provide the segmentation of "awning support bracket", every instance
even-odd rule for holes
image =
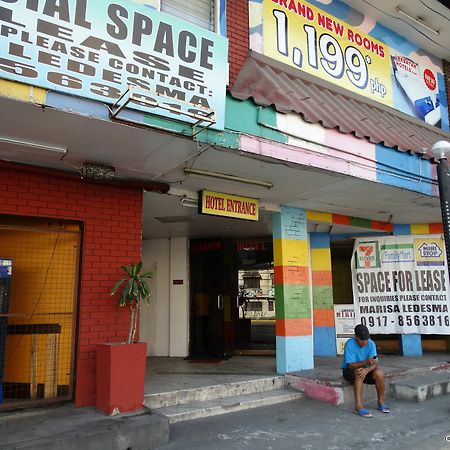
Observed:
[[[164,110],[189,117],[197,120],[192,125],[192,138],[216,123],[215,116],[215,111],[210,108],[205,107],[201,105],[194,105],[188,102],[161,94],[154,94],[150,90],[139,88],[133,85],[128,85],[127,89],[111,107],[108,106],[109,114],[111,120],[117,120],[134,122],[133,120],[125,118],[118,118],[119,114],[132,102],[145,108],[160,108]],[[195,107],[200,113],[187,109],[183,111],[182,107],[189,108]],[[207,123],[198,130],[194,131],[196,127],[203,123]],[[159,100],[160,98],[172,102],[168,103]],[[174,107],[174,102],[181,104]],[[159,99],[154,98],[155,96]]]

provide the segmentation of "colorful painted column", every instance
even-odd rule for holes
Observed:
[[[330,243],[330,235],[327,233],[310,233],[311,270],[312,275],[313,315],[314,356],[331,356],[335,357],[337,355],[336,340],[334,324],[333,291],[332,284],[332,273]]]
[[[401,334],[400,337],[400,351],[403,356],[412,357],[422,357],[422,351],[421,334]],[[412,230],[413,225],[403,224],[394,225],[393,234],[398,235],[423,234],[418,230]],[[424,225],[427,227],[429,225]]]
[[[290,372],[310,369],[314,368],[313,355],[311,305],[309,279],[309,262],[307,235],[307,225],[306,212],[301,209],[282,206],[280,213],[275,213],[273,217],[274,276],[275,286],[276,316],[276,356],[277,372],[281,374]]]

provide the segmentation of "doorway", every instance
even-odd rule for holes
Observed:
[[[194,356],[216,356],[221,357],[231,354],[232,348],[232,299],[236,298],[237,292],[235,277],[237,279],[235,254],[232,241],[219,238],[204,240],[192,240],[190,247],[190,285],[191,289],[190,296],[191,337],[190,342],[190,354]]]
[[[235,330],[234,353],[250,355],[275,355],[276,334],[275,327],[276,323],[275,316],[275,298],[272,239],[257,239],[255,240],[240,240],[235,243],[237,256],[238,285],[237,316],[235,322]]]
[[[190,347],[190,356],[225,356],[233,354],[250,355],[275,355],[275,299],[272,239],[268,238],[245,240],[220,239],[192,240],[190,246],[190,276],[191,280],[190,305],[191,328]]]
[[[0,408],[22,407],[26,404],[71,400],[73,385],[73,366],[81,229],[78,223],[7,216],[0,216],[0,266],[4,269],[0,274]]]

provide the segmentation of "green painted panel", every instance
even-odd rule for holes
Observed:
[[[181,134],[181,135],[192,136],[192,128],[190,124],[186,123],[178,122],[160,117],[155,115],[144,115],[144,123],[149,126],[164,130],[169,131],[175,132]]]
[[[351,217],[350,218],[350,224],[351,226],[355,226],[367,228],[371,228],[372,227],[372,223],[371,220],[361,218]]]
[[[240,137],[239,133],[227,131],[221,132],[214,130],[205,130],[196,135],[195,141],[196,140],[203,143],[216,145],[227,148],[236,149],[240,149]]]
[[[276,128],[276,112],[270,107],[263,107],[257,106],[250,100],[243,101],[237,100],[228,95],[226,99],[225,122],[225,129],[262,137],[279,142],[286,143],[288,138],[282,133],[271,127]],[[260,121],[263,117],[263,123]]]
[[[309,286],[305,285],[275,285],[276,316],[277,319],[306,318],[311,318],[311,309],[309,293]]]
[[[176,133],[185,136],[192,137],[193,133],[198,132],[198,133],[194,139],[199,142],[216,145],[227,148],[239,149],[240,139],[239,133],[227,131],[220,131],[208,129],[200,130],[204,125],[200,124],[195,130],[188,124],[174,121],[151,115],[146,115],[143,122],[151,127]]]
[[[313,286],[312,290],[313,294],[313,303],[314,309],[327,309],[332,308],[333,304],[333,288],[330,286]]]

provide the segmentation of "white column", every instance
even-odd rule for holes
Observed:
[[[172,238],[170,248],[170,311],[169,309],[170,326],[169,356],[176,357],[184,357],[188,355],[189,330],[189,262],[188,239],[184,237],[180,238]]]
[[[153,278],[150,280],[149,285],[151,292],[151,301],[150,305],[143,306],[141,310],[140,325],[140,340],[147,343],[147,352],[149,356],[169,356],[169,308],[170,304],[169,300],[170,258],[170,239],[155,239],[153,240],[145,240],[142,245],[143,265],[143,271],[153,271]]]

